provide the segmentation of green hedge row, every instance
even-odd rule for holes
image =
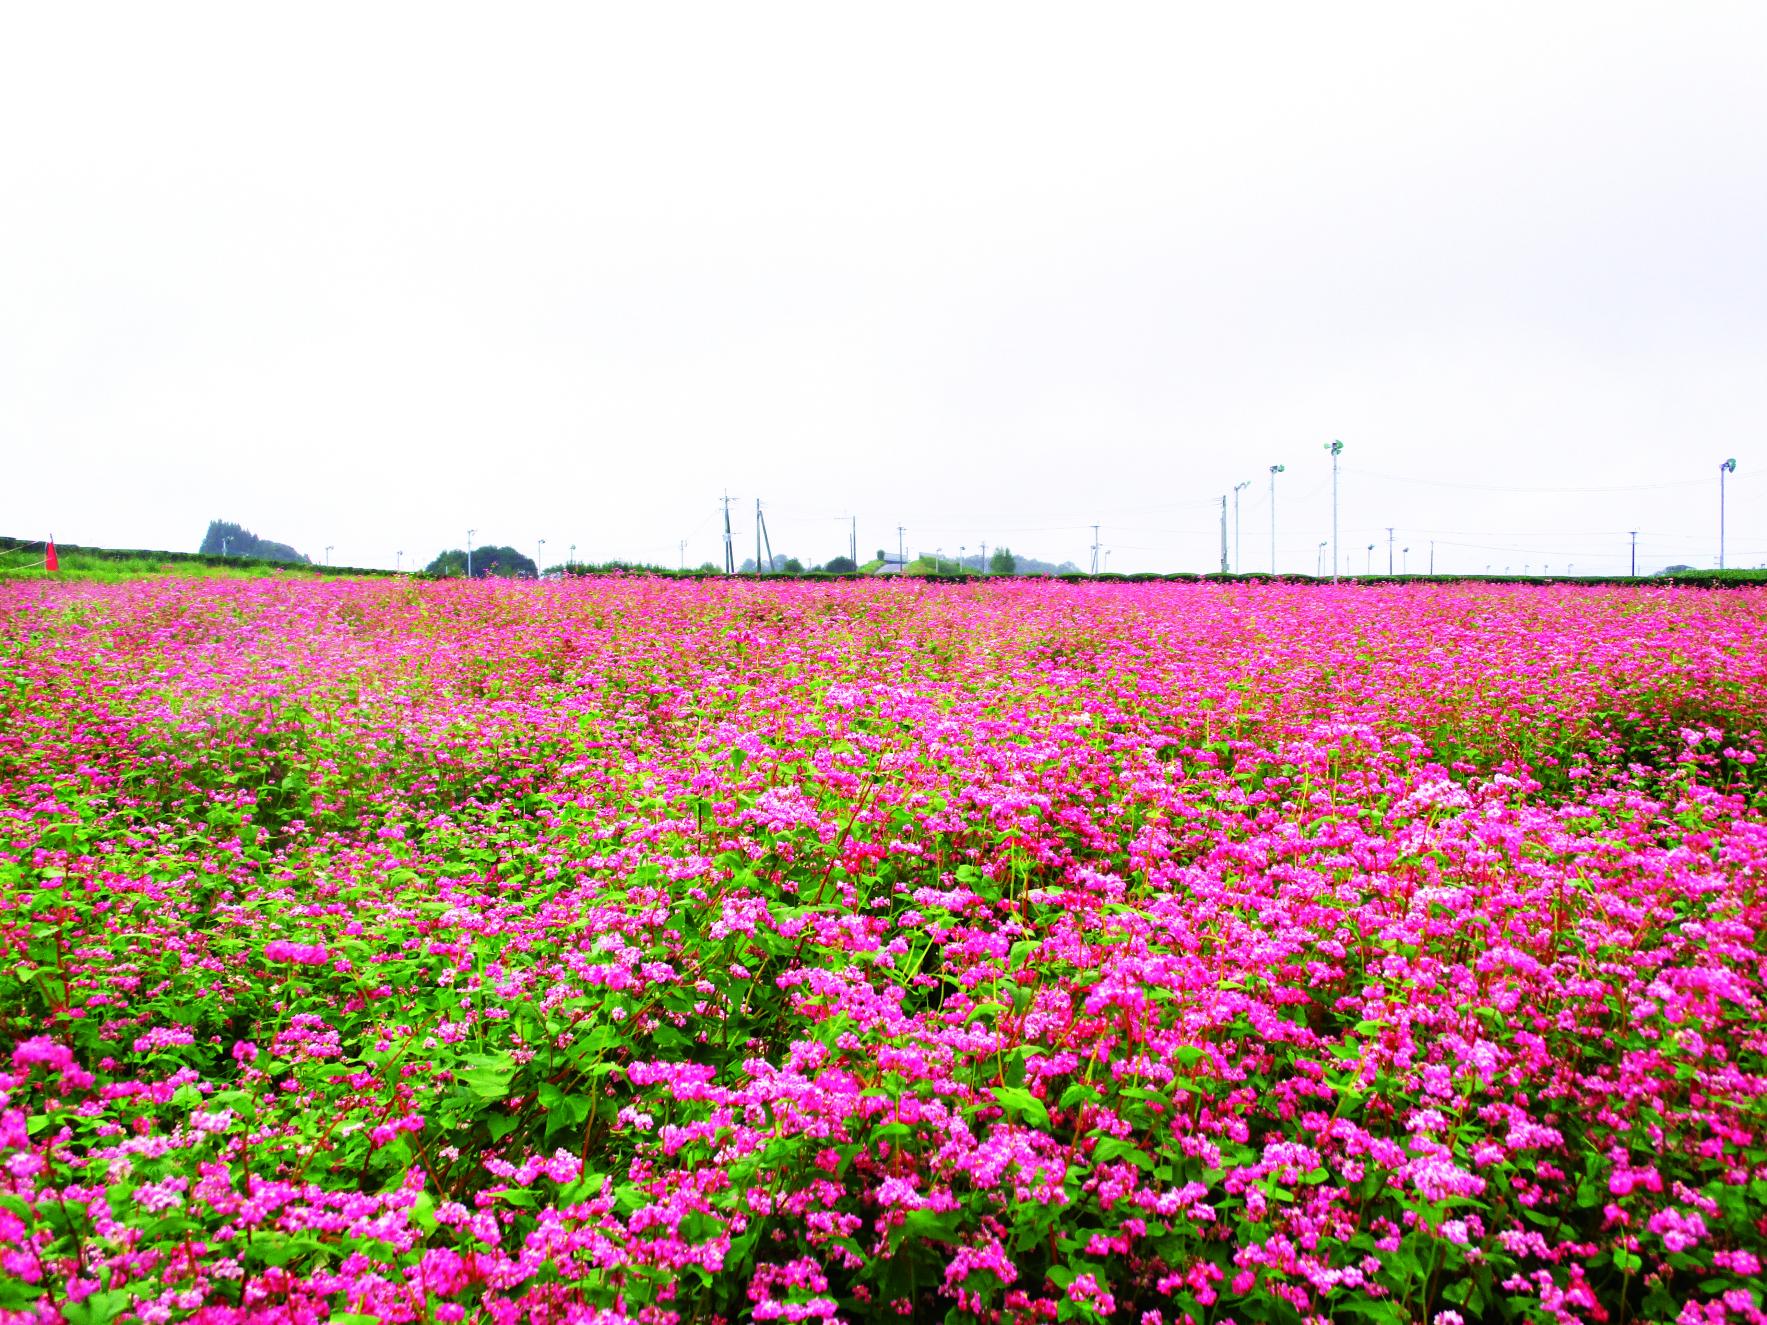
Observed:
[[[398,572],[369,568],[319,565],[303,562],[273,560],[246,556],[178,552],[155,549],[124,549],[89,546],[57,541],[57,554],[84,557],[104,561],[122,561],[143,560],[170,563],[187,563],[244,569],[267,566],[326,575],[353,576],[393,576]],[[22,539],[0,536],[0,554],[27,551],[41,553],[45,546],[43,539]]]

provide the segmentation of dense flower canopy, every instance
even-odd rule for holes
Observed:
[[[1767,712],[1767,595],[1658,587],[696,583],[613,577],[554,582],[21,584],[0,588],[0,1017],[0,1309],[6,1320],[875,1320],[1440,1320],[1760,1319],[1767,1204],[1762,721]]]

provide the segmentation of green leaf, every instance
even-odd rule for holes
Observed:
[[[1020,1087],[1000,1086],[992,1088],[992,1094],[1010,1114],[1022,1114],[1033,1124],[1044,1129],[1049,1129],[1050,1118],[1045,1104],[1027,1089]]]
[[[1100,1097],[1100,1093],[1092,1086],[1084,1082],[1074,1082],[1067,1086],[1059,1100],[1059,1107],[1065,1110],[1074,1108],[1082,1104],[1096,1102]]]
[[[985,1002],[977,1005],[968,1013],[964,1020],[963,1025],[968,1026],[977,1020],[986,1017],[991,1019],[1008,1010],[1005,1005],[997,1002]]]
[[[61,1308],[62,1317],[71,1325],[104,1325],[133,1303],[135,1296],[126,1290],[97,1291],[78,1303],[64,1302]]]
[[[470,1054],[465,1057],[470,1066],[460,1077],[463,1082],[474,1095],[487,1100],[501,1099],[508,1094],[517,1066],[509,1054],[486,1055],[482,1054]]]
[[[1145,1171],[1150,1171],[1155,1167],[1152,1159],[1126,1140],[1113,1136],[1106,1136],[1098,1142],[1093,1151],[1093,1160],[1103,1162],[1122,1160],[1128,1162]]]

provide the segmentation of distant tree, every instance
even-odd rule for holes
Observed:
[[[877,550],[876,557],[877,560],[882,561],[886,560],[888,555],[885,549],[881,548]]]
[[[234,522],[211,520],[199,550],[200,555],[218,556],[227,555],[291,562],[308,563],[309,559],[289,545],[263,539]]]
[[[850,558],[843,556],[838,556],[829,560],[823,569],[832,573],[855,573],[858,568],[856,563]]]
[[[1010,549],[1005,547],[996,548],[989,558],[988,567],[989,573],[1009,576],[1015,574],[1017,569],[1017,561]]]
[[[704,573],[718,573],[722,568],[713,562],[708,560],[700,564],[697,568],[698,571]]]
[[[803,574],[805,569],[799,558],[791,557],[786,559],[780,568],[785,574],[798,575]]]
[[[538,578],[535,562],[513,547],[488,545],[473,549],[471,559],[472,574],[476,578]],[[464,549],[451,549],[440,554],[424,569],[427,574],[444,577],[464,577],[467,572],[467,555]]]

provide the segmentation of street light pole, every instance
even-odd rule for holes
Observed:
[[[1333,561],[1333,582],[1337,582],[1340,564],[1339,543],[1339,457],[1343,449],[1343,443],[1335,439],[1328,447],[1332,460],[1332,535],[1331,546]]]
[[[541,580],[543,573],[543,550],[546,540],[542,538],[537,541],[536,574],[536,581]]]
[[[1323,578],[1323,566],[1324,552],[1328,544],[1324,539],[1317,545],[1316,558],[1316,578]]]
[[[1387,574],[1390,576],[1394,574],[1394,560],[1393,556],[1394,544],[1394,527],[1387,527],[1388,539],[1389,565]]]
[[[402,559],[403,553],[401,549],[396,552],[396,564],[395,569],[397,573],[402,570]]]
[[[1638,530],[1629,531],[1631,544],[1630,551],[1630,574],[1632,578],[1636,578],[1636,542]]]
[[[1372,552],[1375,546],[1374,544],[1369,544],[1366,549],[1365,562],[1365,575],[1370,575],[1372,570]]]
[[[328,567],[331,563],[331,554],[333,550],[333,545],[325,545],[325,563]]]
[[[1720,477],[1720,533],[1718,570],[1725,570],[1725,481],[1727,474],[1735,472],[1737,462],[1733,457],[1723,462],[1719,467]]]
[[[1277,569],[1276,560],[1276,518],[1275,495],[1275,475],[1285,471],[1285,465],[1274,464],[1269,467],[1270,479],[1270,517],[1271,573],[1274,577]]]
[[[1234,569],[1236,573],[1244,573],[1240,534],[1240,515],[1239,494],[1241,490],[1250,486],[1250,480],[1234,484],[1233,491],[1234,544]]]
[[[469,580],[473,577],[472,556],[472,540],[476,530],[469,528],[467,532],[466,559],[466,576]]]

